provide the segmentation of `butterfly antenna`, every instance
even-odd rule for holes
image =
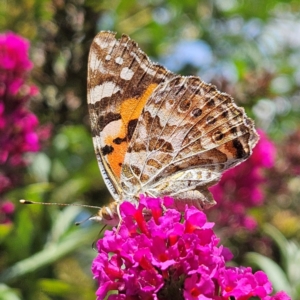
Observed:
[[[82,204],[70,203],[72,204],[61,203],[57,203],[39,202],[31,201],[23,199],[18,201],[22,204],[35,204],[44,205],[65,206],[74,206],[90,208],[97,209],[101,209],[101,207],[88,205]]]
[[[90,216],[89,217],[78,222],[75,222],[75,225],[78,226],[84,223],[89,220],[91,220],[89,219],[93,216],[92,215]]]

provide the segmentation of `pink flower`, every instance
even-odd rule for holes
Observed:
[[[0,35],[0,63],[1,69],[5,69],[13,72],[16,78],[17,74],[23,77],[23,73],[29,71],[32,67],[32,63],[28,58],[29,42],[25,39],[9,31],[8,33]],[[1,75],[8,77],[9,73]]]
[[[231,251],[219,244],[219,240],[213,231],[213,223],[207,222],[205,214],[193,207],[186,207],[183,219],[180,212],[173,209],[162,209],[170,206],[173,200],[171,198],[157,199],[141,196],[138,208],[126,201],[120,205],[120,210],[122,221],[118,230],[106,231],[103,238],[97,242],[98,254],[93,263],[92,270],[94,277],[98,282],[97,299],[145,299],[186,299],[190,300],[201,299],[229,300],[227,299],[246,300],[254,296],[264,300],[279,299],[269,295],[272,291],[272,287],[266,275],[260,271],[253,274],[251,268],[226,267],[225,262],[232,258]],[[113,295],[107,295],[113,291]]]
[[[269,296],[265,297],[265,300],[289,300],[291,299],[285,292],[281,291],[279,292],[275,295],[273,297]]]
[[[9,201],[2,201],[4,202],[0,202],[0,223],[3,224],[11,223],[10,216],[14,213],[15,207],[13,203]]]
[[[224,272],[219,278],[219,283],[223,291],[221,296],[228,297],[233,296],[237,298],[242,297],[247,299],[253,296],[257,296],[263,299],[272,292],[272,286],[267,277],[266,274],[261,271],[257,272],[253,274],[251,268],[227,268]]]
[[[38,124],[38,118],[24,106],[29,99],[37,93],[37,88],[26,83],[32,64],[28,57],[29,42],[19,36],[12,33],[0,34],[0,84],[1,88],[0,99],[0,142],[1,146],[0,153],[0,157],[1,163],[6,163],[16,165],[25,165],[22,157],[23,153],[30,151],[38,151],[40,147],[38,138],[36,132]]]
[[[37,152],[40,148],[40,141],[38,133],[38,120],[36,116],[28,110],[27,103],[31,97],[37,94],[38,90],[35,86],[28,84],[28,80],[29,72],[32,67],[32,63],[28,58],[29,42],[23,38],[13,33],[9,32],[4,34],[0,34],[0,146],[0,203],[3,194],[22,180],[22,169],[26,164],[24,154],[28,152]],[[2,210],[1,214],[6,214]]]

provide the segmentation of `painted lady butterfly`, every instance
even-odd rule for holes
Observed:
[[[125,200],[138,204],[140,194],[156,197],[168,195],[175,199],[176,207],[181,210],[187,204],[203,209],[213,206],[215,202],[208,188],[219,180],[222,172],[240,163],[250,156],[258,138],[252,120],[247,117],[243,109],[237,106],[229,95],[219,92],[215,86],[205,83],[198,77],[191,76],[187,77],[174,74],[163,67],[150,61],[145,53],[141,51],[137,44],[124,34],[118,41],[112,32],[102,31],[95,38],[91,46],[88,67],[88,102],[94,146],[99,166],[105,182],[115,201],[100,210],[98,216],[94,218],[105,223],[116,221],[118,204]]]

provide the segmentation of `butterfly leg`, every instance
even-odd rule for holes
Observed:
[[[120,211],[120,204],[122,203],[118,203],[116,209],[117,209],[117,213],[119,220],[119,221],[117,228],[116,233],[117,235],[119,231],[122,223],[123,221]]]

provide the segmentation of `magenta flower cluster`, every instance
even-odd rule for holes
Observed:
[[[121,203],[120,210],[122,221],[118,229],[105,232],[104,237],[97,242],[98,254],[93,263],[92,270],[94,277],[98,282],[97,299],[119,300],[124,299],[139,299],[148,300],[152,299],[223,300],[233,299],[240,300],[246,300],[255,297],[266,300],[286,300],[291,299],[283,292],[271,297],[272,287],[266,275],[260,271],[253,273],[251,268],[226,267],[224,263],[232,258],[231,252],[219,244],[219,240],[213,231],[213,223],[207,222],[205,214],[195,208],[186,208],[183,219],[180,212],[173,209],[162,210],[162,207],[168,207],[172,205],[173,199],[169,198],[159,199],[148,198],[141,196],[138,208],[128,202]]]
[[[276,149],[273,143],[268,138],[266,134],[261,130],[257,130],[260,136],[260,140],[254,149],[252,154],[249,159],[236,167],[225,172],[222,177],[219,183],[209,189],[217,202],[217,205],[212,209],[207,212],[210,220],[218,220],[218,226],[224,228],[224,226],[232,229],[244,227],[249,230],[252,230],[256,228],[256,220],[247,214],[248,209],[261,205],[264,199],[263,188],[263,183],[267,182],[263,171],[274,166]]]
[[[7,216],[13,212],[13,205],[4,201],[3,194],[17,184],[20,179],[20,169],[26,165],[24,157],[24,153],[38,151],[40,147],[39,142],[39,137],[37,133],[38,119],[26,106],[31,97],[37,94],[38,90],[35,86],[28,83],[28,77],[32,64],[28,57],[28,53],[29,45],[28,41],[13,33],[0,34],[0,146],[0,223],[10,222]]]

